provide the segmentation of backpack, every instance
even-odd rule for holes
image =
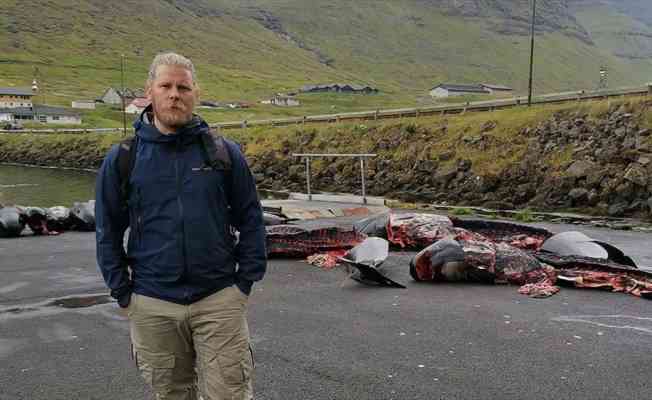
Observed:
[[[226,172],[225,173],[228,186],[225,190],[229,207],[231,202],[232,170],[232,160],[223,137],[219,135],[214,135],[210,132],[200,134],[200,145],[203,158],[205,163],[209,165],[213,170]],[[128,207],[128,201],[130,193],[130,179],[132,171],[135,165],[138,137],[134,136],[129,138],[124,139],[120,144],[117,160],[119,172],[120,185],[120,189],[123,207]]]

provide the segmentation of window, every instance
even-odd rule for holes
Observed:
[[[52,119],[56,121],[57,121],[61,118],[58,116],[53,116]]]
[[[47,121],[47,117],[44,115],[39,115],[38,118],[39,122],[44,123],[48,122]]]

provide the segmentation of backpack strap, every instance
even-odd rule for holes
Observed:
[[[232,160],[226,144],[223,137],[218,134],[213,134],[212,131],[208,133],[204,133],[199,136],[201,137],[202,151],[205,162],[214,170],[222,170],[230,173],[232,166]]]
[[[123,207],[127,208],[130,194],[130,181],[131,173],[134,167],[136,159],[137,141],[137,136],[127,138],[121,141],[119,149],[117,161],[118,165],[120,185],[120,189]]]
[[[200,134],[201,151],[205,161],[213,170],[224,172],[226,178],[225,193],[230,207],[232,207],[232,201],[231,201],[233,181],[232,174],[232,158],[224,138],[217,132],[211,131]]]

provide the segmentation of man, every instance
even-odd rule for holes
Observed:
[[[126,192],[120,180],[119,146],[112,147],[101,167],[96,182],[96,218],[97,260],[105,281],[121,307],[125,308],[130,321],[131,338],[138,367],[159,400],[190,400],[251,399],[253,358],[250,350],[246,311],[253,282],[262,279],[266,268],[265,235],[261,209],[252,175],[238,146],[227,140],[222,141],[230,159],[230,169],[221,170],[208,166],[209,151],[200,138],[209,132],[208,124],[192,113],[199,94],[193,63],[185,57],[172,53],[156,55],[150,68],[146,94],[151,103],[135,123],[135,156]],[[126,254],[123,245],[123,235],[129,225],[130,231]],[[231,226],[239,232],[238,240],[232,233]]]

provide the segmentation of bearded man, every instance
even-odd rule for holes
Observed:
[[[107,285],[129,318],[133,352],[142,375],[160,400],[190,400],[253,399],[252,374],[253,364],[246,313],[253,283],[263,278],[266,268],[265,233],[261,207],[252,175],[238,145],[228,140],[212,136],[208,124],[193,112],[199,95],[194,66],[189,59],[174,53],[156,55],[151,65],[145,92],[151,103],[134,123],[135,137],[127,143],[127,153],[116,146],[110,150],[99,171],[96,184],[96,221],[97,261]],[[131,228],[126,253],[123,244],[123,237],[127,227]],[[222,160],[222,168],[216,168],[215,159]],[[130,166],[125,179],[124,164]],[[131,157],[126,164],[123,157]]]

